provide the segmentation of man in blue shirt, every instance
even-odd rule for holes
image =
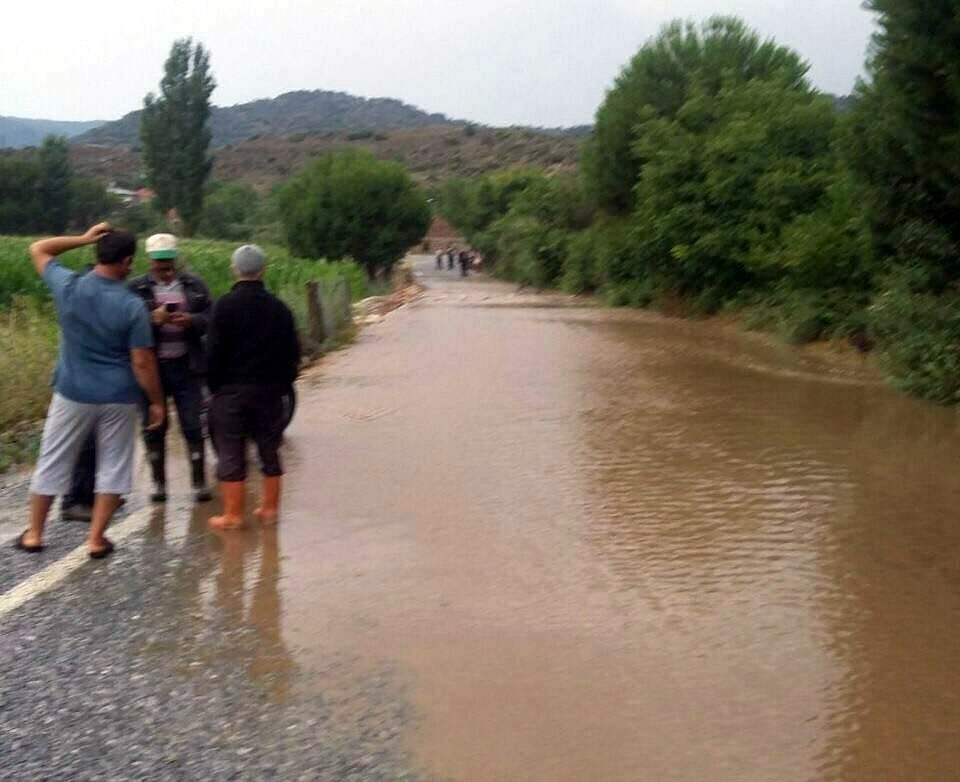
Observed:
[[[85,442],[93,433],[97,443],[96,495],[87,545],[91,558],[102,558],[113,552],[113,544],[103,535],[123,495],[132,490],[138,404],[143,392],[149,399],[149,427],[159,428],[164,422],[165,412],[154,351],[152,329],[142,302],[124,286],[136,251],[136,237],[126,232],[114,230],[103,222],[78,237],[53,237],[33,243],[29,249],[35,268],[52,293],[61,330],[60,352],[54,375],[54,392],[45,424],[38,462],[31,483],[31,527],[20,536],[16,547],[32,553],[42,551],[44,524],[55,496],[69,491],[73,467]],[[83,276],[60,265],[56,257],[70,250],[96,243],[96,266]]]

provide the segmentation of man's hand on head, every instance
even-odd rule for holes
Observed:
[[[89,228],[82,237],[87,241],[88,245],[95,243],[106,234],[111,233],[113,229],[109,222],[101,222]]]
[[[61,254],[77,248],[96,243],[99,239],[113,230],[111,225],[105,221],[92,227],[81,236],[72,236],[52,237],[40,240],[31,244],[29,250],[34,267],[39,275],[43,276],[49,264]]]

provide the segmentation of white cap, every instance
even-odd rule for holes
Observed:
[[[149,237],[146,241],[146,252],[149,257],[154,260],[174,260],[177,256],[177,240],[175,236],[171,234],[156,234]]]

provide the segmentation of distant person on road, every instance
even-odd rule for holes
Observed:
[[[293,315],[285,304],[266,290],[262,281],[267,258],[257,245],[243,245],[232,254],[232,269],[237,281],[230,293],[219,300],[214,309],[208,339],[208,382],[213,398],[210,416],[212,433],[218,457],[217,472],[223,496],[224,513],[209,520],[215,529],[233,529],[243,526],[248,441],[253,440],[257,447],[264,477],[261,504],[254,512],[264,524],[277,523],[283,471],[279,453],[285,424],[284,397],[289,395],[299,372],[301,352]]]
[[[443,266],[443,258],[444,252],[441,250],[437,250],[435,258],[436,262],[436,266],[438,270],[442,270]]]
[[[453,270],[455,261],[456,253],[456,248],[452,246],[448,249],[447,260],[447,270]]]
[[[144,301],[152,324],[162,388],[165,400],[172,397],[190,461],[192,486],[197,502],[208,502],[212,498],[206,480],[204,435],[201,415],[204,403],[203,378],[206,372],[206,354],[204,342],[212,306],[209,290],[202,279],[178,267],[178,247],[176,237],[170,234],[155,234],[146,240],[146,251],[150,261],[150,272],[134,279],[129,284],[129,289]],[[167,500],[166,451],[167,424],[155,430],[144,429],[144,438],[154,485],[151,501],[161,504]],[[147,406],[144,404],[144,424],[147,424]]]
[[[459,262],[461,270],[461,277],[467,278],[471,261],[471,252],[465,249],[459,253]]]
[[[149,317],[141,302],[122,284],[129,274],[136,250],[136,238],[130,233],[112,230],[108,223],[100,223],[78,237],[55,237],[34,242],[29,249],[33,264],[52,293],[61,330],[61,346],[54,377],[54,394],[47,413],[38,461],[31,481],[30,526],[16,541],[17,548],[32,553],[43,551],[44,526],[54,497],[68,492],[76,459],[91,433],[95,434],[97,451],[96,494],[87,545],[90,558],[106,557],[115,549],[104,533],[122,497],[132,490],[138,402],[145,391],[149,400],[149,428],[162,427],[165,415]],[[96,264],[93,271],[81,275],[62,266],[56,258],[69,250],[96,243]]]

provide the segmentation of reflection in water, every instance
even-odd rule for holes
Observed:
[[[195,506],[185,528],[172,536],[166,527],[164,508],[156,509],[148,526],[148,540],[170,549],[171,567],[157,579],[156,588],[169,589],[174,597],[157,602],[158,624],[175,627],[175,637],[153,638],[145,653],[175,652],[183,673],[194,676],[204,673],[204,663],[216,658],[228,658],[245,671],[248,679],[266,690],[275,701],[285,701],[295,667],[281,633],[280,564],[277,528],[250,527],[242,532],[210,534],[207,523],[211,511],[209,506]]]

